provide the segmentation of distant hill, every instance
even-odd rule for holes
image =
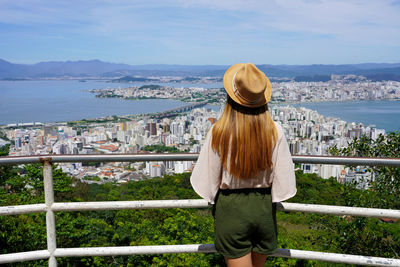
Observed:
[[[189,77],[194,80],[198,77],[222,77],[229,65],[171,65],[163,64],[141,65],[131,65],[105,62],[98,60],[76,61],[60,61],[42,62],[35,64],[16,64],[0,59],[0,79],[11,79],[65,77],[86,77],[93,76],[113,79],[117,78],[123,81],[130,79],[150,79],[149,76]],[[391,79],[400,80],[400,63],[365,63],[361,64],[335,65],[273,65],[263,64],[257,66],[270,77],[299,77],[300,80],[308,80],[314,77],[330,76],[332,74],[349,74],[362,75],[374,80],[385,79]]]
[[[31,66],[33,74],[36,75],[69,75],[94,74],[101,74],[107,72],[122,69],[131,69],[131,66],[126,64],[119,64],[103,62],[98,60],[90,60],[88,61],[74,61],[58,62],[54,61],[50,62],[43,62],[35,64]]]
[[[124,77],[116,79],[111,80],[111,82],[117,83],[130,82],[150,82],[155,81],[154,79],[138,77],[124,76]]]
[[[1,59],[0,60],[0,78],[16,78],[27,77],[26,73],[30,72],[29,71],[29,65],[18,64],[14,64]]]

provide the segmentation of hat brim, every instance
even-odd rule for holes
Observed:
[[[225,72],[223,80],[224,84],[224,87],[229,96],[237,103],[244,106],[249,107],[259,107],[264,105],[269,102],[271,97],[272,91],[272,86],[267,76],[266,78],[267,84],[264,95],[265,96],[261,101],[256,104],[250,104],[247,102],[245,102],[240,99],[235,95],[233,87],[233,83],[232,83],[234,75],[242,68],[243,68],[245,64],[243,63],[240,63],[233,65]]]

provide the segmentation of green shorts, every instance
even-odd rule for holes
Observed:
[[[213,212],[214,218],[214,237],[215,247],[217,251],[227,258],[238,258],[243,256],[252,251],[262,254],[272,254],[276,252],[277,246],[276,204],[272,203],[270,188],[255,188],[252,189],[219,190],[216,199]]]

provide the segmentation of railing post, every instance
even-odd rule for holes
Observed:
[[[56,231],[55,216],[53,211],[51,207],[54,202],[53,176],[51,159],[45,159],[43,162],[44,189],[45,197],[45,203],[47,207],[46,218],[47,243],[47,247],[50,254],[49,261],[49,267],[57,267],[57,261],[54,255],[54,252],[56,248]]]

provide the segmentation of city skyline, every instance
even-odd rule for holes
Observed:
[[[302,65],[317,64],[352,64],[372,62],[400,63],[399,49],[400,45],[400,1],[295,1],[207,1],[146,1],[145,3],[136,1],[54,2],[44,1],[1,1],[0,6],[0,33],[2,40],[0,47],[0,58],[17,63],[31,64],[44,61],[88,60],[92,59],[137,65],[144,64],[177,64],[200,65],[206,64],[227,65],[239,62],[253,62],[257,64],[298,64]]]

